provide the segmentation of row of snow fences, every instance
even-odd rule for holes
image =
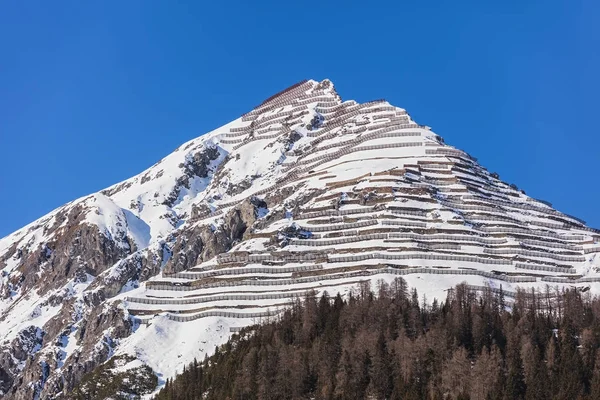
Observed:
[[[205,212],[199,215],[198,214],[197,220],[202,220],[202,219],[214,217],[220,215],[224,213],[223,209],[217,209],[217,210]],[[236,202],[237,205],[240,202]]]
[[[447,168],[432,168],[428,165],[424,165],[420,164],[422,165],[418,165],[420,172],[426,174],[426,178],[437,179],[454,179],[452,170]],[[430,176],[430,174],[443,175],[442,177],[438,176]],[[432,143],[425,143],[426,146]],[[440,167],[444,167],[443,165]],[[432,144],[436,145],[435,143]]]
[[[346,129],[345,131],[340,131],[340,132],[332,130],[330,132],[320,136],[312,141],[307,145],[311,148],[314,148],[320,143],[324,141],[335,137],[341,132],[345,135],[356,134],[366,131],[366,127],[359,127],[352,129]],[[325,146],[316,148],[316,151],[321,151],[331,147]],[[310,154],[311,153],[305,153],[298,158],[300,159]],[[295,152],[290,151],[285,154],[293,156]],[[334,145],[340,145],[337,141]],[[349,141],[345,141],[344,144]]]
[[[317,130],[308,132],[307,135],[309,137],[316,137],[328,132],[333,129],[343,125],[347,123],[349,118],[360,114],[362,112],[359,110],[354,110],[356,111],[349,112],[333,120],[326,122],[322,129]]]
[[[312,103],[317,103],[322,101],[326,101],[330,100],[330,97],[326,96],[321,96],[319,97],[313,97],[303,100],[297,101],[292,103],[292,105],[297,106],[301,106],[299,105],[305,106]]]
[[[364,207],[366,208],[361,208],[338,210],[333,210],[312,211],[312,212],[308,209],[296,216],[296,219],[302,220],[305,219],[310,219],[318,217],[327,216],[340,216],[356,214],[369,213],[379,211],[381,210],[379,208],[371,207]]]
[[[243,137],[242,139],[222,139],[219,141],[223,144],[236,144],[241,143],[244,141]]]
[[[304,253],[299,252],[297,253],[293,253],[277,254],[275,255],[267,253],[260,254],[228,253],[223,253],[218,255],[216,260],[218,264],[223,264],[239,262],[259,263],[263,261],[287,261],[291,262],[300,261],[311,261],[323,256],[321,254],[309,253],[304,252]]]
[[[383,239],[387,239],[389,235],[384,233],[378,233],[374,234],[371,234],[356,236],[345,237],[333,239],[323,239],[319,240],[301,239],[294,239],[290,240],[290,245],[309,246],[327,246],[341,244],[351,243],[363,241]]]
[[[180,305],[197,304],[209,302],[224,301],[252,301],[270,299],[290,299],[302,296],[307,292],[286,292],[278,293],[266,292],[268,293],[246,294],[223,294],[198,297],[176,299],[168,298],[149,298],[143,297],[139,298],[131,297],[126,297],[125,300],[132,303],[162,305]]]
[[[482,264],[503,265],[510,265],[512,264],[511,260],[505,259],[488,258],[473,256],[442,254],[420,253],[411,252],[408,254],[405,252],[394,254],[396,253],[386,253],[374,252],[376,253],[336,256],[329,256],[328,260],[330,263],[345,262],[351,262],[369,260],[418,260],[416,259],[425,260],[454,261],[459,262],[470,262]]]
[[[257,129],[262,127],[266,125],[271,125],[275,123],[275,120],[281,119],[282,120],[294,114],[292,110],[287,110],[289,111],[277,113],[269,116],[265,116],[263,117],[259,120],[255,122],[255,128]],[[308,113],[308,110],[303,110],[299,113]]]
[[[288,278],[273,280],[254,279],[236,280],[232,280],[217,282],[207,283],[197,286],[160,283],[153,283],[149,282],[146,284],[148,289],[157,290],[182,291],[193,291],[201,289],[210,288],[230,287],[239,286],[286,286],[306,283],[319,282],[327,280],[344,279],[352,277],[371,275],[370,271],[363,271],[344,273],[332,275],[324,275],[296,278]]]
[[[408,147],[419,147],[424,144],[421,142],[402,142],[398,143],[390,143],[375,145],[371,145],[355,147],[346,148],[339,151],[332,155],[324,157],[322,158],[331,159],[335,159],[341,156],[354,153],[355,152],[372,150],[381,149],[393,148]],[[309,162],[313,162],[317,158],[309,160]]]
[[[357,138],[339,143],[334,143],[324,146],[318,148],[318,151],[324,151],[331,148],[344,146],[347,147],[362,143],[368,140],[391,137],[398,137],[421,136],[421,132],[416,131],[398,132],[398,125],[389,125],[385,124],[386,126],[380,130]],[[314,159],[299,161],[303,158],[311,154],[312,153],[308,153],[300,157],[298,161],[288,164],[293,166],[304,165],[313,162],[319,158],[312,158]],[[324,155],[320,158],[324,158],[328,155]],[[331,135],[338,134],[332,132]]]
[[[507,217],[494,214],[490,215],[490,214],[468,212],[464,214],[464,218],[470,221],[498,221],[507,222],[522,226],[527,226],[527,223],[521,221],[510,217]]]
[[[312,90],[310,94],[305,93],[301,94],[295,99],[293,100],[303,101],[301,100],[311,99],[317,97],[323,96],[326,94],[325,90]],[[355,103],[353,102],[355,101],[351,100],[346,102],[350,103]]]
[[[395,112],[387,112],[389,113],[384,113],[375,115],[372,117],[373,121],[375,121],[386,118],[389,119],[399,119],[408,120],[408,117],[402,116],[404,117],[398,117]]]
[[[542,277],[541,280],[543,281],[557,283],[569,283],[573,284],[584,283],[596,283],[600,282],[600,277],[586,277],[575,279],[564,278],[558,277],[552,277],[548,276],[546,277]]]
[[[484,248],[483,251],[488,254],[501,255],[511,254],[520,255],[531,257],[540,257],[551,258],[557,260],[571,262],[584,262],[586,257],[580,256],[569,256],[548,252],[533,251],[521,249],[500,249]]]
[[[444,249],[449,250],[459,250],[462,248],[460,244],[452,243],[431,243],[417,242],[417,247],[420,248],[432,250],[440,250]]]
[[[418,164],[420,168],[424,171],[428,170],[426,169],[430,169],[441,170],[439,171],[434,171],[437,173],[453,173],[448,168],[449,164],[431,163],[423,163],[419,160]]]
[[[374,113],[391,111],[394,112],[390,115],[393,116],[395,116],[396,112],[396,107],[392,106],[380,106],[378,107],[370,108],[367,110],[369,114],[373,114]]]
[[[134,303],[147,304],[170,305],[196,304],[200,303],[226,300],[224,301],[237,300],[246,301],[272,299],[291,299],[306,296],[306,292],[282,293],[269,293],[253,295],[241,294],[222,295],[201,297],[182,299],[165,299],[143,298],[127,298],[124,300]],[[516,296],[516,292],[511,291],[504,289],[478,285],[466,285],[467,289],[480,292],[490,291],[495,294],[503,294],[504,296],[513,298]],[[231,327],[229,332],[238,332],[244,327]],[[560,283],[565,282],[565,279],[556,278],[556,281]],[[236,315],[243,314],[242,318],[246,318],[247,313],[237,313]],[[227,313],[225,312],[217,311],[220,313]]]
[[[562,267],[543,265],[530,264],[520,263],[516,263],[514,268],[520,269],[533,270],[537,270],[551,272],[564,273],[575,274],[576,272],[575,268]]]
[[[400,215],[419,216],[423,217],[427,215],[427,211],[423,210],[415,209],[408,209],[400,207],[391,206],[387,206],[387,210],[391,211],[394,214]]]
[[[273,311],[267,310],[269,311],[257,312],[238,312],[216,311],[207,311],[196,314],[190,315],[179,315],[167,314],[167,317],[171,320],[179,322],[185,322],[207,317],[241,318],[251,319],[260,318],[265,318],[275,316],[283,310],[279,311],[277,310]]]
[[[600,252],[600,246],[598,247],[587,248],[583,250],[585,255],[586,254],[597,252]]]
[[[259,129],[256,129],[254,132],[255,138],[257,135],[261,135],[269,132],[276,131],[278,132],[282,130],[282,127],[280,126],[275,126],[269,125],[268,127]]]
[[[240,127],[231,128],[229,133],[236,133],[243,132],[247,131],[250,127],[250,125],[242,127]]]
[[[373,219],[374,220],[367,220],[350,223],[331,225],[321,225],[301,226],[300,228],[307,231],[314,232],[321,232],[341,230],[348,229],[358,228],[368,226],[375,225],[379,224],[377,220]]]
[[[468,189],[464,187],[460,187],[456,188],[456,187],[451,188],[447,187],[439,187],[438,186],[437,191],[441,193],[468,193],[469,191]],[[429,185],[427,184],[422,184],[423,187],[429,187]],[[413,183],[413,187],[417,184]]]
[[[515,297],[517,293],[512,291],[510,291],[503,289],[497,288],[493,288],[489,286],[473,285],[468,284],[467,286],[466,284],[467,289],[471,290],[472,291],[482,292],[489,291],[494,294],[498,294],[498,295],[502,294],[507,297],[513,298]]]
[[[278,99],[275,101],[270,101],[263,104],[248,113],[244,114],[242,117],[242,121],[247,121],[255,119],[259,114],[284,106],[289,104],[290,100],[292,100],[296,97],[298,92],[304,91],[308,90],[311,86],[311,82],[306,82],[299,86],[280,96],[273,98],[273,100]]]
[[[310,165],[309,170],[313,166],[322,164],[332,160],[336,160],[345,155],[351,154],[356,152],[380,149],[411,147],[419,147],[424,144],[421,142],[403,142],[399,143],[394,143],[354,147],[348,146],[334,153],[323,155],[306,160],[299,161],[293,164],[290,164],[288,168],[303,165]]]
[[[254,130],[255,132],[260,131],[260,127],[265,124],[255,124],[240,128],[231,128],[230,132],[223,135],[227,138],[239,138],[248,134]],[[277,114],[273,116],[266,118],[273,119],[282,116],[282,120],[286,118],[293,114],[293,110],[282,114]]]
[[[398,137],[421,136],[421,132],[416,131],[400,132],[393,132],[401,129],[414,128],[416,125],[403,125],[391,124],[393,125],[383,127],[382,129],[360,137],[340,143],[335,143],[318,148],[318,151],[322,151],[336,147],[344,146],[342,149],[334,153],[323,155],[306,160],[300,160],[308,155],[312,155],[312,153],[308,153],[301,157],[296,161],[283,164],[283,167],[288,169],[294,167],[311,164],[319,160],[326,160],[324,162],[337,158],[341,155],[363,150],[369,150],[364,148],[352,148],[352,146],[363,143],[369,140],[390,137]],[[421,141],[416,144],[404,145],[384,144],[374,148],[389,148],[411,146],[422,146]]]
[[[409,119],[406,117],[393,117],[388,119],[388,121],[383,120],[379,120],[373,121],[368,125],[367,130],[372,131],[379,129],[383,127],[388,126],[391,124],[393,124],[397,126],[400,125],[400,126],[405,125],[413,125],[418,126],[415,124],[411,124],[409,123]]]
[[[344,113],[327,122],[323,129],[320,129],[313,132],[309,132],[307,136],[312,137],[319,136],[326,132],[336,127],[346,124],[350,118],[365,112],[365,111],[370,113],[373,109],[366,110],[373,105],[373,102],[369,102],[362,104],[358,104],[345,108]],[[388,109],[396,109],[393,107],[382,107]],[[375,110],[379,111],[379,109],[374,109]]]
[[[434,241],[441,240],[470,242],[487,245],[499,245],[507,242],[507,238],[486,238],[473,235],[464,235],[452,234],[454,235],[436,234],[425,235],[414,233],[389,233],[389,238],[402,239],[413,239],[423,241],[431,240]]]
[[[526,221],[526,222],[531,225],[535,225],[549,228],[554,229],[568,229],[569,227],[568,225],[564,224],[543,222],[535,220]]]
[[[327,107],[323,107],[318,104],[316,105],[315,110],[318,113],[322,115],[326,115],[330,118],[336,119],[338,117],[347,113],[349,109],[355,110],[357,104],[352,101],[348,101],[342,103],[335,106]]]
[[[262,132],[267,127],[271,125],[280,124],[286,121],[291,121],[300,118],[305,115],[309,114],[309,110],[302,110],[295,113],[293,111],[277,114],[261,119],[259,123],[256,124],[255,128],[255,132],[258,133]],[[290,123],[287,124],[290,125]]]
[[[245,267],[223,270],[215,270],[203,272],[179,272],[168,276],[171,278],[194,279],[199,279],[218,276],[231,275],[256,274],[281,274],[298,272],[319,270],[323,269],[322,265],[308,265],[293,267],[274,267],[270,268],[258,267]]]
[[[259,109],[279,101],[283,98],[299,92],[306,94],[306,91],[310,88],[311,90],[314,86],[314,84],[305,79],[300,81],[269,97],[259,104],[255,109]]]
[[[561,239],[566,240],[578,241],[585,240],[585,236],[581,235],[574,235],[567,237],[560,235],[555,232],[543,230],[527,229],[517,228],[503,227],[485,226],[481,226],[476,229],[488,233],[505,233],[526,234],[539,236],[543,236]]]
[[[239,318],[248,319],[258,319],[275,317],[286,310],[283,308],[278,308],[274,310],[268,310],[256,312],[243,312],[221,311],[207,311],[189,315],[167,314],[168,318],[174,321],[181,322],[185,322],[207,317]],[[507,297],[512,298],[516,296],[515,292],[505,290],[486,286],[472,285],[466,285],[467,289],[475,291],[489,291],[495,294],[502,294]],[[230,332],[235,333],[241,331],[242,327],[230,327]]]
[[[457,178],[443,179],[437,178],[425,177],[425,181],[429,184],[437,186],[450,186],[455,185],[459,182]],[[427,145],[427,143],[424,144]]]
[[[383,220],[381,221],[382,225],[395,226],[411,227],[416,228],[426,228],[427,224],[425,222],[407,221],[387,220]],[[392,211],[393,214],[399,214],[399,212],[395,211],[397,212]]]
[[[242,142],[238,144],[233,147],[233,150],[236,150],[245,145],[251,142],[258,140],[271,139],[276,138],[282,134],[282,132],[275,132],[277,133],[271,135],[267,135],[257,136],[243,140]]]
[[[433,149],[427,149],[426,152],[427,155],[452,155],[460,157],[467,157],[467,154],[460,150],[440,147],[439,148]]]
[[[471,269],[450,269],[428,268],[412,268],[401,269],[391,268],[382,268],[325,275],[312,276],[299,278],[289,278],[273,280],[234,280],[223,282],[206,283],[199,286],[166,284],[157,284],[147,285],[148,289],[157,290],[182,291],[192,291],[209,288],[244,286],[285,286],[316,282],[320,282],[330,280],[341,280],[353,277],[373,276],[383,274],[388,274],[400,276],[417,274],[479,276],[515,283],[537,282],[536,277],[532,276],[514,276]],[[345,284],[343,281],[338,284]]]
[[[551,248],[557,248],[574,251],[582,251],[581,247],[554,241],[545,241],[528,239],[524,239],[520,241],[523,245],[540,246]]]
[[[516,202],[500,201],[486,198],[482,200],[484,200],[490,203],[497,205],[506,207],[517,208],[527,210],[532,210],[537,211],[548,214],[561,215],[561,213],[555,210],[550,208],[542,207],[522,202]],[[468,200],[481,201],[482,197],[471,195],[465,195],[462,199]]]
[[[440,199],[438,199],[439,203],[449,208],[461,210],[485,211],[496,212],[501,211],[496,207],[489,207],[481,205],[471,205],[457,201],[451,201]]]

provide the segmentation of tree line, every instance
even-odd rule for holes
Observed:
[[[388,284],[380,280],[374,289],[366,282],[345,298],[309,293],[302,299],[296,299],[277,319],[244,329],[202,361],[195,360],[174,379],[168,380],[156,400],[223,399],[365,399],[548,400],[600,400],[600,300],[581,290],[550,288],[535,292],[518,291],[508,306],[502,291],[495,293],[488,289],[478,293],[463,284],[450,290],[444,302],[434,301],[430,304],[414,290],[410,291],[401,277]]]

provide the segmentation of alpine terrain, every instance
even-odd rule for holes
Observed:
[[[589,228],[581,220],[553,209],[549,203],[533,198],[484,169],[472,155],[448,145],[428,127],[415,123],[406,111],[380,99],[362,104],[342,100],[329,80],[300,82],[268,99],[248,113],[218,129],[190,141],[139,175],[67,204],[0,240],[0,397],[7,399],[44,399],[67,398],[101,382],[126,396],[150,395],[195,358],[201,360],[242,327],[276,316],[291,300],[309,291],[345,294],[362,281],[392,281],[399,275],[429,299],[445,299],[447,289],[465,281],[474,291],[489,286],[494,291],[503,290],[508,301],[518,288],[573,287],[600,293],[600,230]]]

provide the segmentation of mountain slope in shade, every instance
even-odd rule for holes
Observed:
[[[381,100],[361,104],[342,100],[329,80],[318,82],[305,80],[270,98],[237,120],[188,142],[141,174],[94,194],[68,203],[0,241],[0,347],[0,390],[8,399],[57,398],[71,390],[84,377],[113,356],[129,361],[118,367],[120,372],[148,365],[162,382],[195,357],[201,358],[227,339],[231,331],[277,313],[290,299],[309,290],[346,293],[360,281],[390,280],[400,275],[430,299],[444,297],[446,289],[462,281],[477,286],[503,287],[509,297],[518,287],[575,286],[600,291],[600,232],[509,185],[487,171],[471,155],[445,144],[439,135],[412,120],[406,111]]]

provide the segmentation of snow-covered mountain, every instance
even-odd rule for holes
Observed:
[[[517,288],[576,286],[600,292],[600,232],[509,185],[480,166],[474,157],[447,144],[428,127],[416,124],[405,111],[381,100],[361,104],[342,100],[329,80],[300,82],[270,98],[250,112],[224,126],[187,143],[139,175],[94,194],[73,201],[0,240],[0,392],[6,399],[61,398],[77,386],[81,379],[111,358],[121,360],[116,371],[147,371],[158,376],[159,384],[195,358],[201,358],[238,328],[277,314],[291,299],[310,290],[346,293],[359,282],[403,277],[429,299],[444,297],[446,289],[465,280],[476,290],[484,286],[502,287],[509,298]]]

